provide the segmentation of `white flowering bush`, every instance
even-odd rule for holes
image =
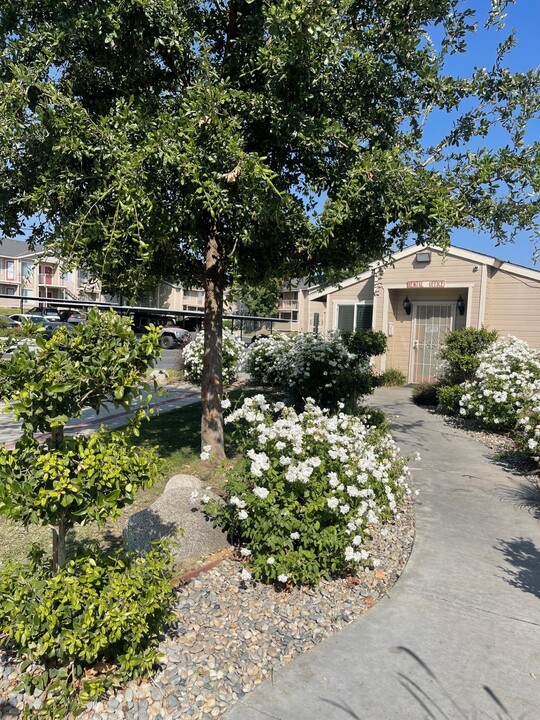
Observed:
[[[229,385],[236,381],[242,364],[245,347],[242,341],[227,328],[223,328],[222,362],[223,382],[224,385]],[[195,384],[200,384],[201,382],[204,358],[204,332],[202,331],[196,335],[195,339],[186,346],[182,351],[184,368],[184,375],[187,380]]]
[[[463,384],[464,392],[460,400],[460,415],[476,418],[488,427],[508,429],[514,427],[518,417],[528,402],[540,389],[540,351],[532,349],[527,343],[511,336],[500,339],[480,355],[480,363],[473,381]]]
[[[253,344],[246,353],[244,367],[255,382],[277,386],[287,390],[299,401],[311,396],[320,406],[335,408],[339,400],[345,400],[372,392],[378,381],[370,365],[370,356],[383,352],[386,342],[383,334],[371,331],[326,337],[302,332],[292,337],[279,336],[262,339]],[[358,345],[358,353],[350,349]],[[382,350],[381,338],[385,341]]]
[[[277,372],[277,363],[279,358],[287,354],[289,350],[293,345],[293,339],[289,336],[282,334],[275,334],[268,337],[258,339],[248,347],[245,353],[243,361],[243,368],[250,376],[253,383],[261,385],[279,385],[281,379]]]
[[[254,576],[264,582],[293,583],[315,583],[322,577],[342,576],[353,571],[360,564],[378,564],[364,545],[370,533],[396,515],[401,498],[410,492],[407,484],[408,469],[389,433],[365,425],[360,419],[341,412],[331,416],[309,400],[302,414],[281,403],[270,405],[262,394],[245,399],[242,406],[227,417],[225,422],[233,424],[233,436],[244,455],[244,462],[229,478],[226,485],[226,499],[221,503],[206,503],[207,512],[226,532],[247,562],[244,577]]]
[[[540,391],[538,391],[525,400],[523,409],[518,418],[516,429],[516,436],[518,447],[523,450],[531,454],[538,459],[540,455]]]

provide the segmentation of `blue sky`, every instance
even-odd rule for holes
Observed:
[[[507,8],[505,35],[512,29],[516,29],[517,45],[508,55],[506,65],[513,71],[524,71],[537,67],[540,63],[540,0],[516,0],[516,4]],[[533,264],[534,244],[528,236],[522,235],[513,243],[507,243],[496,247],[494,241],[487,237],[481,237],[469,231],[459,230],[454,233],[452,241],[455,245],[485,253],[511,262],[540,270],[540,258]],[[494,51],[504,33],[485,32],[480,27],[478,33],[471,38],[466,55],[455,56],[449,69],[453,74],[467,74],[475,67],[490,67],[494,56]],[[468,0],[467,5],[477,10],[477,18],[481,27],[484,23],[490,4],[489,0]],[[540,140],[540,121],[531,130],[527,137],[528,141]],[[496,133],[493,139],[496,143]]]

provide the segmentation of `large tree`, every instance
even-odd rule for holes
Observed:
[[[538,215],[538,146],[523,144],[527,121],[539,112],[539,73],[510,74],[502,60],[513,39],[502,44],[492,69],[476,69],[470,78],[455,78],[444,72],[447,57],[463,50],[475,27],[474,13],[460,0],[279,0],[3,0],[0,16],[0,223],[5,234],[13,236],[32,218],[32,241],[40,241],[86,268],[127,297],[163,278],[205,286],[205,367],[202,391],[202,440],[218,456],[223,453],[220,364],[223,291],[230,282],[256,284],[270,277],[350,274],[409,239],[445,243],[454,226],[481,227],[499,240],[508,238],[509,226],[535,232]],[[430,148],[422,140],[428,117],[440,109],[455,117],[450,131]],[[509,141],[494,151],[482,146],[494,122],[504,127]],[[506,0],[495,0],[487,22],[495,29]]]

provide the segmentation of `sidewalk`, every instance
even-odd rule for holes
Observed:
[[[384,409],[392,420],[392,430],[404,454],[420,453],[422,460],[412,462],[413,485],[420,490],[416,512],[416,536],[412,556],[390,597],[381,600],[372,610],[338,634],[292,662],[246,696],[224,716],[226,720],[363,720],[486,719],[539,720],[540,712],[540,509],[528,507],[519,494],[525,482],[488,460],[490,451],[457,429],[447,426],[442,418],[415,406],[410,400],[410,388],[380,388],[369,403]]]
[[[116,408],[111,404],[97,415],[90,407],[84,410],[81,417],[71,421],[66,426],[68,432],[88,433],[96,431],[103,423],[112,428],[125,424],[128,418],[134,414],[136,406],[131,411],[126,411],[121,408]],[[182,385],[170,385],[162,388],[163,394],[155,394],[150,404],[155,413],[166,412],[200,400],[200,389],[186,383]],[[15,423],[11,414],[0,412],[0,443],[9,448],[13,447],[20,434],[20,424]],[[4,407],[0,402],[0,411]]]

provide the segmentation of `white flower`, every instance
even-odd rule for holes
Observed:
[[[206,494],[204,494],[201,498],[201,502],[202,504],[206,504],[210,502],[210,496]]]
[[[252,552],[249,548],[242,547],[240,550],[240,554],[244,557],[248,557],[251,556]]]
[[[238,516],[239,520],[244,520],[248,518],[248,514],[246,510],[242,509],[238,511]]]
[[[339,480],[337,475],[335,472],[331,472],[328,474],[329,482],[330,486],[334,488],[338,486],[339,484]]]
[[[265,499],[269,494],[269,490],[263,487],[260,487],[256,486],[252,491],[255,495],[262,499]]]
[[[333,510],[337,508],[339,504],[339,500],[334,497],[332,497],[327,499],[327,504],[329,508]]]
[[[223,398],[221,403],[222,407],[222,409],[229,409],[231,406],[231,402],[229,398]]]
[[[252,576],[250,572],[247,569],[243,568],[241,574],[241,576],[242,580],[247,581],[251,580]]]
[[[289,537],[293,540],[298,540],[300,537],[300,533],[296,531],[295,531],[291,533]]]
[[[285,574],[279,574],[277,580],[282,583],[286,583],[288,579],[288,576]]]
[[[236,496],[232,496],[229,500],[229,504],[237,507],[241,509],[246,507],[246,501],[242,500]]]
[[[275,562],[275,558],[273,557],[268,557],[266,562],[267,562],[268,565],[273,565]]]

